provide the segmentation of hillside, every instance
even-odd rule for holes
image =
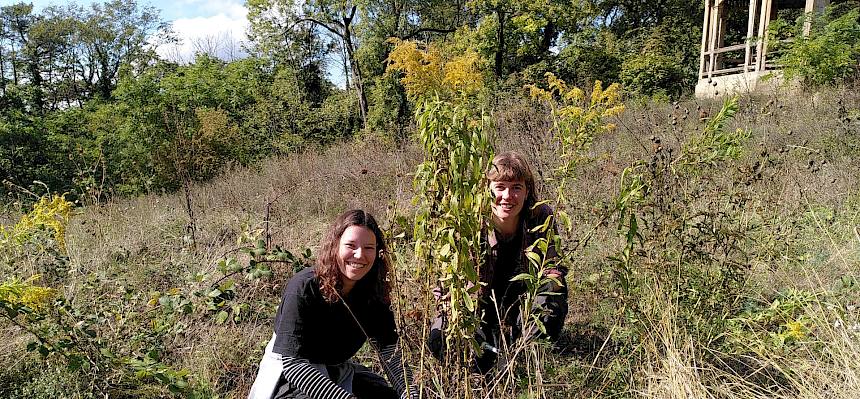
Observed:
[[[860,229],[860,89],[856,86],[810,93],[780,93],[740,97],[736,114],[710,136],[702,135],[723,104],[715,101],[628,102],[624,112],[607,120],[618,127],[596,138],[585,161],[575,171],[562,207],[570,214],[574,228],[562,236],[572,250],[569,280],[571,311],[558,349],[531,345],[510,363],[519,371],[493,386],[477,382],[475,392],[457,392],[447,378],[449,372],[422,352],[423,332],[433,312],[427,284],[412,253],[413,177],[423,153],[411,136],[398,143],[371,134],[242,167],[174,194],[151,194],[74,208],[65,236],[65,251],[44,234],[15,248],[5,242],[1,272],[21,278],[42,274],[33,284],[55,288],[63,303],[53,303],[41,319],[0,318],[0,397],[243,397],[252,383],[285,281],[308,261],[304,248],[314,251],[327,224],[342,210],[359,207],[376,215],[392,238],[396,261],[394,306],[409,361],[429,397],[705,397],[856,398],[860,381]],[[524,152],[544,178],[560,163],[547,107],[512,95],[494,105],[491,132],[496,149]],[[646,184],[639,201],[618,205],[634,174]],[[557,182],[545,178],[539,185],[543,198],[554,199]],[[21,214],[12,212],[3,223],[11,225]],[[367,348],[361,359],[376,364]],[[639,225],[628,224],[634,214]]]

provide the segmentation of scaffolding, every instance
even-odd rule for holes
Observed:
[[[822,11],[830,2],[829,0],[705,0],[705,7],[699,73],[699,81],[696,87],[696,96],[701,97],[713,97],[734,92],[754,90],[762,77],[779,67],[768,59],[767,33],[770,23],[777,18],[780,10],[797,10],[806,13]],[[747,32],[743,36],[744,23]]]

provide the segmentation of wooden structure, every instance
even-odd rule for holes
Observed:
[[[760,78],[779,67],[768,60],[768,47],[766,37],[770,22],[776,19],[780,11],[800,13],[820,12],[829,4],[830,0],[705,0],[705,6],[699,74],[699,79],[696,89],[696,97],[712,97],[742,91],[751,91],[761,84]]]

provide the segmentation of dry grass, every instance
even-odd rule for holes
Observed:
[[[451,392],[445,385],[453,372],[431,359],[422,345],[433,309],[426,282],[414,274],[408,235],[396,243],[397,264],[395,308],[407,356],[430,398],[507,397],[561,398],[619,396],[650,398],[858,398],[858,311],[810,308],[808,317],[815,326],[816,345],[803,346],[794,353],[761,360],[767,366],[791,376],[783,391],[773,393],[752,384],[746,376],[709,361],[708,353],[674,322],[673,309],[660,301],[651,305],[664,307],[639,345],[646,362],[634,365],[627,377],[630,389],[619,394],[608,377],[619,353],[613,338],[618,300],[606,259],[620,249],[615,219],[605,217],[618,190],[620,172],[634,161],[651,155],[653,136],[675,149],[702,128],[699,112],[716,113],[719,103],[688,100],[677,103],[628,104],[628,111],[615,121],[620,128],[593,143],[593,160],[584,166],[574,183],[567,209],[577,222],[568,242],[581,238],[569,278],[571,309],[564,338],[557,349],[528,346],[511,349],[520,352],[510,371],[494,382],[475,378],[473,392]],[[237,238],[249,231],[292,251],[316,247],[327,224],[339,212],[356,206],[370,210],[390,231],[407,231],[411,226],[394,225],[392,215],[411,216],[411,174],[421,157],[420,150],[411,144],[396,146],[371,138],[366,141],[348,141],[265,162],[253,168],[238,169],[207,183],[193,186],[191,195],[197,246],[192,248],[183,194],[154,194],[82,208],[68,230],[70,270],[62,291],[78,306],[136,313],[126,324],[105,327],[103,337],[143,345],[132,339],[154,310],[146,304],[151,292],[178,288],[188,294],[205,287],[218,277],[215,266],[220,258],[237,253]],[[710,172],[711,184],[728,189],[757,162],[766,162],[762,178],[749,182],[756,195],[744,218],[761,221],[761,239],[756,244],[774,254],[750,270],[749,296],[764,299],[785,288],[804,288],[817,292],[834,290],[844,276],[860,277],[860,151],[849,146],[860,141],[860,121],[845,121],[838,109],[860,109],[860,91],[849,88],[811,95],[812,100],[774,96],[743,98],[740,111],[728,128],[750,128],[753,133],[745,156],[729,169]],[[292,273],[286,265],[275,265],[273,280],[237,281],[237,301],[251,304],[255,311],[243,323],[216,325],[204,317],[183,318],[184,330],[162,337],[165,363],[190,370],[198,381],[223,397],[243,397],[252,381],[262,349],[271,332],[271,319],[283,284]],[[519,150],[531,158],[541,176],[548,177],[556,163],[544,110],[527,100],[507,99],[495,112],[497,148]],[[0,332],[0,365],[13,370],[17,359],[27,358],[23,349],[26,336],[4,325]],[[540,188],[545,195],[555,189],[550,181]],[[9,378],[0,373],[0,393]],[[841,304],[860,305],[857,290],[853,300]]]

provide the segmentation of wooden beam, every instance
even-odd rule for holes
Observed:
[[[715,0],[710,13],[710,31],[709,35],[710,49],[712,50],[717,48],[717,44],[718,36],[717,32],[719,24],[720,16],[719,10],[720,4],[720,0]],[[708,68],[708,78],[713,77],[713,72],[716,68],[716,54],[712,51],[711,51]]]
[[[811,29],[811,17],[813,13],[819,13],[823,11],[825,7],[830,4],[830,0],[806,0],[805,11],[805,20],[804,24],[803,35],[808,36]]]
[[[714,48],[715,49],[723,48],[725,45],[725,38],[727,22],[726,19],[726,0],[717,0],[717,19],[715,35],[716,42]],[[725,66],[724,57],[719,54],[721,53],[715,53],[715,69],[723,69]]]
[[[755,71],[763,71],[765,66],[766,39],[769,22],[771,6],[771,0],[763,0],[760,14],[758,36],[757,34],[758,42],[756,48],[756,66]]]
[[[763,44],[763,50],[760,59],[762,67],[761,69],[762,71],[766,70],[767,66],[767,58],[768,46],[767,33],[769,29],[769,25],[771,20],[771,16],[773,7],[773,0],[763,0],[767,3],[766,11],[765,28],[763,32],[765,38]]]
[[[705,75],[705,53],[711,49],[707,48],[709,27],[710,10],[711,0],[705,0],[705,5],[703,26],[702,33],[701,49],[700,58],[699,79],[703,79]]]
[[[744,72],[748,72],[751,65],[751,42],[753,39],[755,24],[755,14],[758,7],[758,0],[750,0],[749,8],[748,23],[748,30],[745,41],[745,49]]]

